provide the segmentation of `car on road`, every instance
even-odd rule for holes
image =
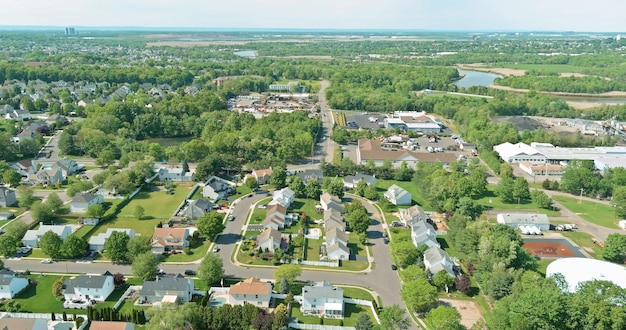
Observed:
[[[228,221],[234,221],[235,220],[235,216],[233,215],[229,215],[228,217]]]
[[[41,263],[46,264],[51,264],[52,262],[52,260],[50,259],[43,259],[41,262]]]
[[[186,275],[193,276],[197,274],[198,273],[194,270],[188,269],[184,271],[185,276]]]
[[[212,253],[216,253],[220,251],[220,248],[217,246],[215,246],[212,251],[214,252]]]
[[[385,237],[383,240],[384,240],[384,244],[388,244],[389,243],[389,239]]]
[[[397,266],[394,264],[392,264],[391,267],[392,270],[396,271],[397,270]]]
[[[165,275],[166,273],[163,269],[157,268],[157,275]]]

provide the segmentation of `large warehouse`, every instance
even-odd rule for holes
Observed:
[[[507,225],[514,228],[517,228],[521,226],[534,226],[538,227],[541,231],[546,231],[550,229],[550,222],[548,216],[545,214],[538,214],[516,213],[501,213],[496,215],[497,223]]]
[[[576,292],[579,283],[594,280],[603,280],[612,282],[618,286],[626,289],[626,270],[625,266],[599,260],[583,258],[562,258],[554,261],[547,266],[546,272],[546,276],[549,277],[558,273],[562,274],[569,287],[570,292]]]

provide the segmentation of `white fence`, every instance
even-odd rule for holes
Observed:
[[[129,286],[129,287],[123,294],[120,298],[115,304],[113,308],[117,310],[120,306],[125,300],[125,299],[129,298],[132,292],[135,291],[140,291],[142,288],[142,286]]]
[[[307,324],[293,323],[289,323],[288,326],[291,329],[297,329],[328,330],[355,330],[357,329],[353,327],[337,326],[321,325]]]
[[[344,298],[344,303],[354,304],[361,305],[369,306],[372,311],[372,315],[373,315],[377,323],[380,324],[380,320],[378,316],[378,312],[375,308],[372,302],[368,300],[355,299],[349,298]]]
[[[311,261],[305,260],[298,262],[297,260],[293,260],[291,264],[297,264],[313,266],[317,266],[334,267],[339,267],[339,261]]]

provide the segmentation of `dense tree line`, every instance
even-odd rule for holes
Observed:
[[[527,74],[523,76],[508,76],[496,79],[495,84],[520,89],[531,89],[540,91],[574,93],[589,93],[594,94],[612,91],[621,91],[626,89],[626,84],[622,82],[613,80],[608,80],[603,78],[590,76],[578,77],[573,76],[567,77]]]

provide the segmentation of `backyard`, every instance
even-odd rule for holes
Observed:
[[[530,213],[541,213],[546,214],[551,217],[560,216],[560,212],[550,209],[544,209],[537,206],[536,204],[529,201],[520,203],[511,203],[511,204],[502,202],[499,197],[495,194],[496,185],[488,185],[487,190],[483,196],[476,201],[477,204],[482,206],[485,211],[493,210],[506,210],[527,211]]]
[[[121,211],[118,217],[123,218],[135,218],[134,211],[137,206],[142,206],[144,209],[144,219],[154,219],[169,220],[178,206],[185,198],[191,190],[191,186],[178,183],[172,195],[167,194],[165,190],[161,190],[148,192],[143,191],[138,193]]]
[[[576,198],[563,196],[553,196],[554,199],[570,211],[575,213],[586,221],[605,227],[615,229],[619,228],[617,224],[618,220],[615,208],[609,205],[585,200],[580,201]]]
[[[321,324],[320,321],[322,321],[324,325],[345,326],[354,326],[358,317],[361,313],[365,313],[369,316],[373,323],[376,323],[375,319],[369,306],[350,304],[344,304],[344,320],[334,319],[321,319],[316,316],[305,316],[301,313],[299,304],[293,303],[291,307],[291,317],[297,318],[300,323],[311,324]]]
[[[428,210],[432,208],[430,204],[427,203],[423,197],[421,192],[418,188],[417,185],[410,181],[406,181],[384,180],[378,179],[376,185],[377,189],[379,192],[380,198],[382,198],[383,194],[391,185],[396,184],[410,193],[412,197],[413,203],[419,205],[426,210]]]

